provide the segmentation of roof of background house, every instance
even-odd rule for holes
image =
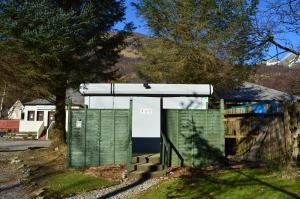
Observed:
[[[66,92],[66,95],[67,99],[71,98],[72,100],[72,104],[77,105],[84,105],[84,98],[79,92],[72,89],[68,89]],[[24,103],[24,105],[54,105],[54,103],[49,101],[50,100],[44,99],[36,99],[29,102]]]
[[[290,94],[284,92],[273,89],[260,85],[254,83],[246,82],[245,82],[238,88],[231,92],[225,93],[219,97],[229,101],[231,100],[234,101],[273,101],[296,100],[300,100],[299,96],[288,95]]]

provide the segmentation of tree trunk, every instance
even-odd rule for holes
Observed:
[[[66,144],[66,132],[65,128],[66,114],[65,107],[66,93],[66,89],[65,87],[61,87],[61,88],[56,89],[56,104],[55,102],[56,107],[55,118],[54,137],[52,145],[57,146]]]
[[[5,81],[4,85],[4,89],[1,97],[0,108],[0,118],[2,118],[3,107],[4,99],[6,95],[6,91],[7,85]]]

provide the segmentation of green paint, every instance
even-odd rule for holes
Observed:
[[[81,109],[71,110],[72,117],[71,120],[71,127],[70,131],[72,132],[68,144],[70,148],[68,156],[70,157],[71,167],[87,167],[92,166],[114,164],[114,163],[121,164],[128,164],[128,154],[131,154],[131,148],[129,143],[131,142],[130,110],[123,110],[119,109],[113,110],[108,109],[103,110],[91,109],[83,110]],[[82,124],[81,128],[76,127],[76,122],[81,120]]]
[[[215,163],[219,162],[221,157],[224,153],[224,136],[223,113],[221,109],[209,109],[205,110],[166,110],[166,133],[169,138],[172,142],[177,148],[180,154],[184,157],[184,161],[186,165],[195,166]],[[173,151],[171,159],[172,165],[178,165],[179,163]]]

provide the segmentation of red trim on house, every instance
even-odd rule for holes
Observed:
[[[0,130],[10,130],[8,129],[13,130],[18,130],[19,128],[20,120],[0,120]]]

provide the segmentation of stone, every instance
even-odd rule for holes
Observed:
[[[54,150],[57,151],[60,149],[57,147],[56,146]]]
[[[37,196],[41,196],[45,191],[45,189],[43,188],[41,188],[33,192],[33,195]]]
[[[21,162],[21,160],[17,159],[12,159],[11,162],[11,164],[17,164]]]
[[[17,168],[18,170],[26,166],[27,165],[23,164],[21,165]]]

